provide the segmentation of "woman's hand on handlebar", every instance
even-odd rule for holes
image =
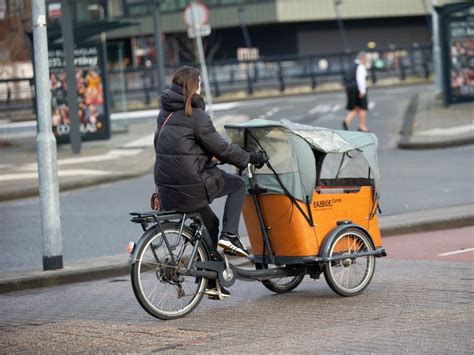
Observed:
[[[263,167],[265,163],[269,162],[268,161],[268,158],[266,154],[262,151],[258,151],[260,152],[250,152],[250,158],[249,162],[252,164],[254,164],[257,169],[259,169]]]

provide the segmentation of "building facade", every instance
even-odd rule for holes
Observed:
[[[307,55],[337,52],[352,52],[368,48],[403,48],[431,43],[431,17],[432,7],[431,0],[281,0],[211,0],[203,1],[209,8],[209,23],[212,29],[211,35],[204,40],[209,59],[236,59],[238,48],[251,46],[257,48],[261,56],[292,55]],[[147,1],[139,0],[123,0],[121,3],[117,1],[108,1],[110,17],[123,17],[137,21],[140,25],[112,32],[108,36],[109,40],[123,42],[129,55],[135,64],[141,63],[134,54],[137,49],[140,54],[144,52],[143,47],[154,33],[153,21]],[[171,61],[186,61],[193,55],[192,46],[187,39],[186,28],[183,19],[183,11],[189,2],[176,0],[163,0],[161,4],[162,31],[165,39],[166,57]]]

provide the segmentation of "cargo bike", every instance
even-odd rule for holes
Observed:
[[[363,291],[369,284],[374,274],[376,257],[385,256],[377,219],[379,174],[377,163],[377,137],[370,133],[332,130],[293,123],[287,120],[277,121],[254,119],[242,124],[226,125],[226,130],[231,142],[247,149],[264,151],[269,161],[260,170],[251,165],[239,173],[246,178],[247,192],[242,211],[250,243],[252,268],[236,266],[213,246],[199,215],[195,213],[188,214],[170,211],[132,212],[132,222],[141,224],[144,232],[136,242],[129,243],[132,288],[139,303],[150,314],[161,319],[172,319],[185,316],[194,310],[203,298],[209,279],[215,279],[218,286],[230,287],[238,280],[258,280],[268,289],[277,293],[290,292],[298,286],[306,275],[317,280],[322,273],[331,289],[341,296],[354,296]]]

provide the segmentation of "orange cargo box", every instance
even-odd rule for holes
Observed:
[[[279,256],[318,256],[320,248],[325,238],[337,225],[337,221],[350,221],[364,228],[369,232],[375,247],[381,247],[381,238],[376,213],[376,205],[373,199],[373,188],[368,186],[360,187],[345,187],[317,188],[313,195],[311,206],[314,227],[310,226],[298,209],[293,205],[288,197],[282,194],[262,194],[258,196],[262,211],[264,220],[267,226],[271,245],[274,255]],[[263,240],[254,203],[251,196],[246,196],[243,209],[243,214],[254,255],[262,256],[263,251]],[[303,211],[308,212],[305,203],[298,202]]]

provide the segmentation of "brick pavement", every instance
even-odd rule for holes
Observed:
[[[47,353],[82,352],[145,352],[190,353],[334,353],[471,353],[473,345],[473,264],[435,261],[403,261],[386,259],[378,259],[374,278],[367,291],[358,297],[344,298],[333,293],[323,279],[316,281],[306,278],[296,290],[288,294],[276,295],[255,282],[238,282],[231,288],[232,298],[221,302],[206,300],[188,317],[172,321],[161,321],[150,316],[142,310],[134,298],[128,277],[124,277],[0,295],[0,353],[27,352]]]

